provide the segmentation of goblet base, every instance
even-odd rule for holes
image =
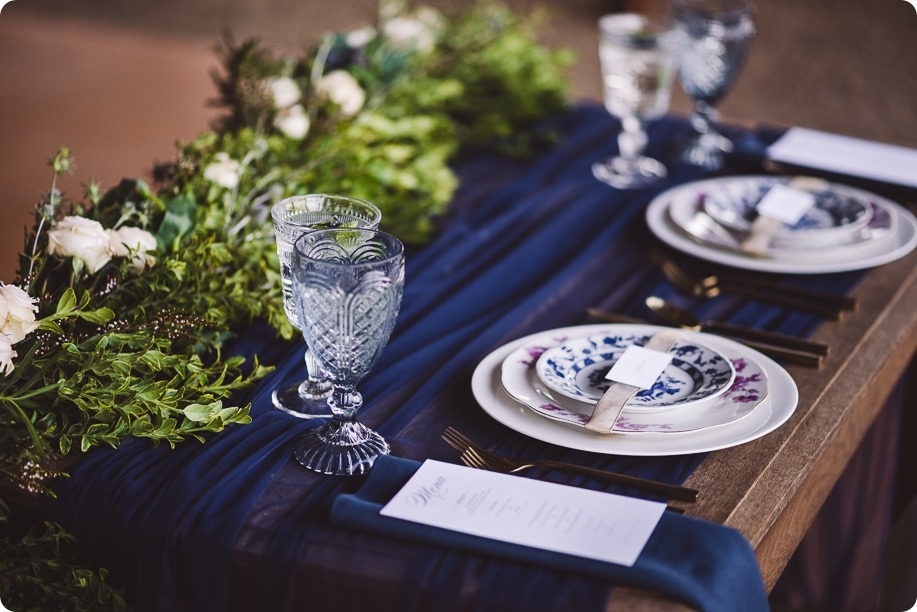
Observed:
[[[365,473],[370,469],[378,456],[390,454],[389,446],[382,436],[371,429],[355,421],[345,421],[335,419],[317,428],[308,431],[299,440],[294,450],[294,456],[299,463],[307,468],[321,473],[333,475],[349,475]]]
[[[660,161],[642,155],[631,159],[618,156],[593,164],[592,171],[595,177],[602,182],[619,189],[637,189],[649,186],[668,175],[666,168]]]
[[[308,380],[302,383],[293,384],[279,389],[275,389],[272,393],[272,401],[275,408],[297,417],[306,419],[313,418],[329,418],[333,416],[331,409],[326,400],[330,396],[332,387],[321,382],[316,385]]]
[[[713,130],[695,134],[685,145],[682,151],[681,158],[686,162],[692,165],[710,171],[716,171],[722,169],[725,164],[725,154],[732,152],[734,147],[732,141]]]

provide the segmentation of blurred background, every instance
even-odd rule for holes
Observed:
[[[0,214],[0,280],[12,282],[26,224],[30,224],[32,207],[51,180],[46,160],[61,145],[72,147],[78,170],[61,187],[75,197],[91,177],[110,187],[123,177],[147,178],[154,162],[172,159],[176,140],[186,141],[207,129],[216,112],[206,104],[215,94],[208,72],[218,66],[212,47],[227,30],[238,38],[257,37],[278,51],[293,51],[316,40],[323,32],[350,29],[373,22],[377,0],[157,0],[13,0],[0,11]],[[724,121],[751,124],[800,125],[917,148],[917,11],[903,0],[758,0],[757,35],[748,63],[734,89],[720,106]],[[543,6],[548,16],[542,31],[545,44],[572,48],[579,59],[569,72],[575,99],[600,101],[596,21],[601,14],[646,6],[652,0],[508,0],[510,5],[524,13]],[[686,114],[690,106],[686,97],[678,91],[672,111]],[[433,0],[426,3],[448,9],[449,1]]]

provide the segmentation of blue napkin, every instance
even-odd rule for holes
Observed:
[[[752,548],[742,535],[734,529],[666,511],[635,564],[629,567],[464,534],[380,515],[380,510],[409,479],[419,467],[419,462],[384,455],[377,460],[369,477],[356,493],[339,495],[332,504],[331,519],[336,524],[381,535],[533,564],[561,571],[595,576],[622,585],[630,585],[664,593],[705,610],[714,611],[768,611],[767,595]]]

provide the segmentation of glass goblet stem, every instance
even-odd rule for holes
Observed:
[[[634,165],[641,156],[648,142],[648,138],[641,119],[635,116],[621,118],[622,130],[618,136],[619,153],[621,157],[627,161],[629,165]]]
[[[322,372],[312,350],[307,348],[305,352],[304,359],[306,365],[307,377],[299,387],[299,395],[305,399],[323,399],[328,397],[333,387],[330,381],[326,378],[318,375]]]

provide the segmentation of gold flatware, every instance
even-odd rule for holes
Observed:
[[[760,342],[720,332],[706,331],[709,333],[731,339],[768,356],[788,362],[809,367],[819,367],[823,360],[823,356],[816,353]],[[647,320],[593,308],[587,308],[587,314],[597,320],[613,323],[638,324],[655,324]],[[699,331],[696,327],[673,326],[695,331]]]
[[[681,486],[578,465],[548,460],[516,460],[488,451],[453,428],[449,426],[441,436],[451,447],[460,452],[460,458],[465,465],[486,470],[507,473],[514,473],[531,468],[545,468],[562,470],[666,496],[679,501],[696,502],[699,494],[697,490]]]
[[[722,275],[711,275],[700,277],[689,274],[667,257],[656,258],[657,267],[679,292],[697,298],[709,298],[725,293],[738,295],[783,306],[797,311],[813,314],[834,320],[841,319],[845,310],[852,310],[856,303],[854,298],[833,295],[756,278],[751,276],[739,278]]]
[[[820,355],[827,355],[830,349],[826,344],[775,332],[766,331],[721,321],[710,321],[702,322],[690,312],[679,307],[674,304],[656,296],[650,296],[645,299],[645,304],[660,320],[674,326],[701,331],[722,333],[770,343]]]

